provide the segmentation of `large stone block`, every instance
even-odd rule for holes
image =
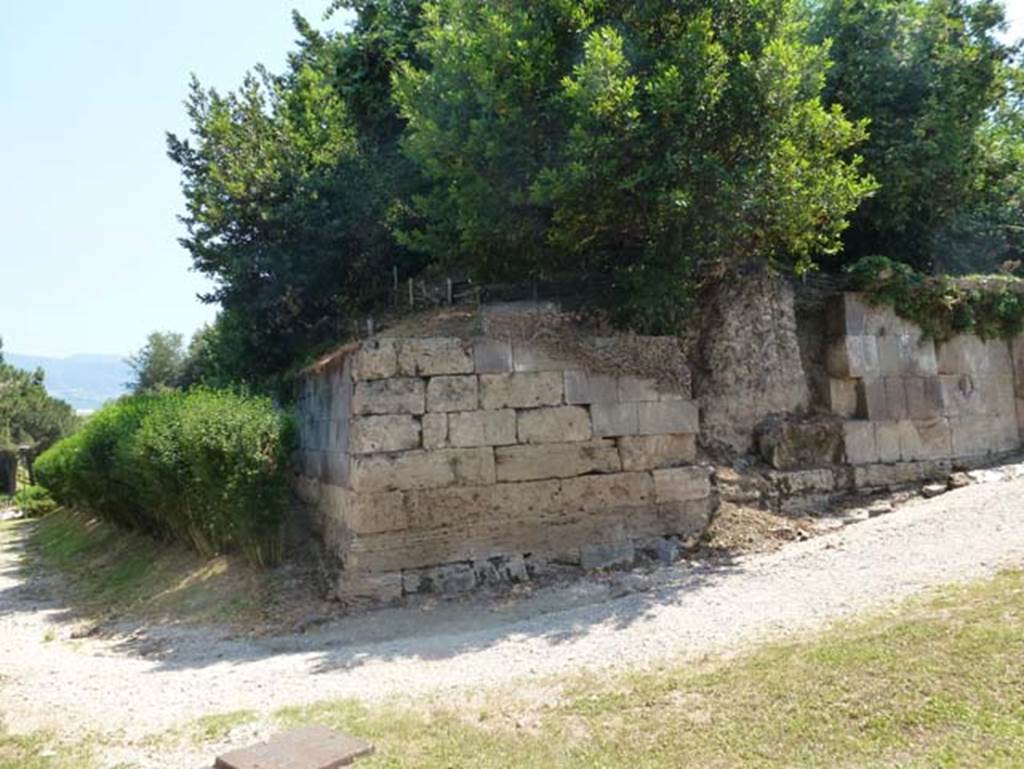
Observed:
[[[358,381],[364,381],[390,378],[398,375],[398,360],[395,339],[378,339],[364,342],[354,355],[352,377]]]
[[[904,420],[900,422],[900,452],[902,461],[914,461],[950,458],[953,453],[952,436],[949,424],[945,418],[940,417],[927,420]]]
[[[815,419],[797,420],[773,419],[760,426],[757,432],[757,445],[762,457],[776,469],[791,469],[829,465],[842,461],[843,449],[842,423],[833,419]]]
[[[542,346],[535,343],[512,342],[513,364],[514,371],[519,373],[534,372],[560,372],[573,369],[580,368],[579,364],[565,355],[546,349]]]
[[[423,414],[425,410],[425,387],[422,379],[414,378],[393,378],[364,382],[358,382],[355,387],[352,407],[355,415],[409,414]]]
[[[638,432],[642,435],[679,433],[698,433],[700,429],[697,405],[691,401],[663,401],[655,403],[639,403],[637,407],[638,411]]]
[[[335,513],[345,528],[355,535],[363,535],[402,531],[410,525],[402,492],[360,493],[339,489],[332,499],[332,504],[335,508]]]
[[[863,464],[877,462],[878,458],[874,427],[871,421],[864,420],[846,421],[843,426],[844,434],[844,445],[846,460],[849,464]]]
[[[1013,416],[1015,412],[1014,383],[1012,378],[1007,376],[991,376],[976,380],[985,413],[991,416]]]
[[[652,472],[655,490],[655,500],[659,503],[683,502],[701,499],[709,496],[711,492],[709,467],[685,467],[655,470]]]
[[[426,392],[427,410],[433,412],[474,411],[478,406],[478,387],[477,376],[439,376],[431,378],[428,382]]]
[[[1010,343],[1010,353],[1014,372],[1015,388],[1015,396],[1019,399],[1024,399],[1024,336],[1017,336],[1012,339]]]
[[[613,403],[619,401],[619,383],[616,377],[607,375],[593,374],[583,370],[566,370],[564,374],[565,398],[567,404]],[[650,400],[657,400],[656,397]]]
[[[1012,374],[1012,365],[1009,344],[1003,340],[990,340],[986,342],[973,335],[960,335],[939,344],[937,349],[939,374],[963,374],[975,376],[1003,376]]]
[[[453,486],[441,489],[410,491],[405,493],[408,526],[413,529],[427,529],[476,523],[489,524],[497,521],[512,520],[535,521],[544,515],[558,510],[560,503],[560,483],[556,479],[516,483],[502,483],[486,486]]]
[[[829,345],[826,358],[826,367],[831,376],[839,378],[853,378],[876,377],[880,374],[878,340],[876,336],[860,335],[839,337]]]
[[[904,378],[900,376],[887,376],[882,379],[884,391],[886,418],[894,420],[906,419],[909,414],[907,389]]]
[[[834,302],[829,302],[827,313],[827,326],[829,334],[834,337],[866,335],[868,331],[866,319],[877,311],[867,304],[862,294],[851,292],[846,292],[837,297]]]
[[[449,425],[448,415],[444,413],[427,413],[422,418],[422,444],[424,449],[437,449],[445,447],[448,443]]]
[[[352,454],[366,454],[402,451],[418,448],[421,444],[420,422],[416,417],[409,415],[358,416],[352,419],[350,441]]]
[[[1020,447],[1020,439],[1015,420],[1012,416],[974,416],[948,419],[952,430],[953,454],[956,458],[978,457],[1015,450]]]
[[[901,460],[901,432],[900,421],[880,421],[874,423],[878,462],[897,462]]]
[[[650,505],[654,502],[654,481],[649,473],[617,473],[608,475],[593,475],[564,479],[561,484],[561,502],[563,509],[584,512],[598,512]]]
[[[563,374],[559,371],[485,375],[480,375],[480,407],[489,410],[508,408],[535,408],[543,406],[560,405],[563,401]]]
[[[651,470],[690,464],[696,460],[696,436],[692,434],[671,434],[651,436],[626,436],[618,438],[617,442],[623,470],[629,472]]]
[[[828,378],[828,397],[829,409],[832,414],[847,419],[851,419],[857,416],[858,400],[857,379],[848,379]]]
[[[513,371],[513,364],[512,347],[511,342],[487,338],[478,338],[473,340],[473,353],[476,372],[492,374],[497,373],[508,373]]]
[[[643,402],[665,400],[683,399],[685,395],[688,400],[691,393],[671,393],[664,387],[659,386],[658,382],[652,379],[633,376],[620,376],[618,380],[618,396],[616,400],[627,402]]]
[[[403,339],[398,341],[398,363],[399,373],[404,376],[435,376],[474,373],[474,361],[471,346],[459,339],[431,338],[429,339]]]
[[[906,394],[907,406],[906,414],[912,419],[931,419],[944,414],[944,404],[942,388],[940,380],[937,376],[925,377],[912,376],[904,378],[904,386]]]
[[[639,424],[638,403],[595,403],[590,408],[593,426],[594,435],[598,437],[610,437],[636,435],[639,430]]]
[[[909,326],[910,330],[878,336],[879,367],[881,375],[888,376],[914,375],[921,376],[935,376],[938,372],[936,350],[933,340],[923,338],[922,333],[915,327]]]
[[[516,443],[516,413],[511,408],[491,411],[474,411],[450,414],[448,418],[450,444],[455,447],[470,447],[507,445]]]
[[[987,410],[982,388],[978,386],[978,380],[973,376],[965,374],[958,375],[940,375],[939,380],[939,391],[944,415],[951,417],[976,416],[984,415]]]
[[[498,481],[519,481],[554,478],[566,478],[591,473],[612,473],[621,470],[619,455],[613,440],[596,440],[582,443],[544,444],[499,447],[494,450]]]
[[[886,420],[891,418],[884,377],[869,377],[864,379],[856,380],[857,396],[857,404],[856,419]]]
[[[351,455],[346,452],[325,451],[320,454],[322,460],[320,477],[325,483],[343,486],[347,486],[350,480],[351,466]]]
[[[482,485],[496,482],[493,451],[488,448],[470,449],[446,449],[430,451],[413,451],[395,454],[366,455],[353,458],[351,480],[353,490],[367,492],[434,488],[454,485]]]
[[[517,412],[517,433],[519,443],[558,443],[576,441],[589,441],[592,436],[590,415],[587,409],[579,406],[560,406],[525,410]]]
[[[936,461],[904,462],[893,464],[868,464],[854,468],[854,488],[862,488],[899,487],[927,480],[944,478],[950,472],[951,464],[948,460],[934,460]]]

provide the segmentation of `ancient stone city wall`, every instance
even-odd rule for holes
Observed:
[[[687,389],[635,376],[588,373],[578,364],[527,345],[491,339],[434,339],[378,339],[325,361],[306,378],[300,397],[300,493],[315,507],[327,547],[341,565],[338,596],[387,598],[430,590],[451,592],[490,582],[524,579],[532,569],[554,561],[594,568],[632,561],[636,548],[670,549],[704,531],[714,507],[709,468],[695,465],[698,412]]]
[[[702,366],[715,368],[715,381],[729,381],[729,366],[743,366],[732,391],[713,392],[705,370],[700,405],[716,415],[705,436],[689,383],[668,385],[621,371],[590,371],[576,359],[527,344],[491,339],[377,339],[339,352],[307,373],[299,398],[300,442],[297,490],[315,510],[325,544],[338,566],[338,595],[343,598],[391,598],[428,591],[454,592],[487,583],[520,580],[554,562],[594,568],[630,563],[638,550],[658,551],[664,558],[705,531],[717,504],[717,486],[726,489],[736,476],[698,462],[698,442],[713,446],[724,436],[772,468],[764,473],[775,499],[827,498],[862,488],[893,486],[945,475],[959,463],[976,463],[1021,446],[1018,413],[1024,414],[1024,343],[963,336],[937,344],[888,309],[871,307],[856,293],[830,299],[810,322],[819,350],[801,349],[797,375],[755,377],[746,344],[761,355],[767,335],[753,332],[746,341],[740,321],[724,353],[708,355]],[[763,398],[758,391],[795,378],[802,380],[797,407],[779,413],[779,397]],[[766,360],[798,359],[793,320],[778,335],[786,349]],[[722,415],[744,415],[731,437]],[[792,291],[773,296],[772,304],[792,302]],[[757,304],[747,296],[739,313]]]

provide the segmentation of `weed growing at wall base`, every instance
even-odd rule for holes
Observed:
[[[198,389],[185,393],[173,392],[124,399],[100,411],[75,435],[55,445],[35,462],[38,478],[60,501],[129,528],[186,543],[205,556],[239,549],[256,565],[269,565],[279,559],[281,530],[288,503],[287,470],[291,439],[290,419],[276,410],[268,399],[225,391]]]

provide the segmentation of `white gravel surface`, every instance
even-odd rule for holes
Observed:
[[[264,713],[279,707],[332,698],[376,699],[425,695],[456,696],[473,689],[584,669],[644,666],[668,658],[693,658],[710,653],[729,652],[780,634],[812,630],[859,611],[883,607],[929,587],[988,576],[1003,568],[1024,566],[1024,478],[969,486],[929,500],[916,499],[887,514],[767,554],[747,556],[715,566],[680,566],[661,570],[652,590],[596,601],[586,583],[562,586],[557,601],[527,598],[490,604],[479,601],[381,612],[346,619],[304,635],[254,640],[229,639],[222,632],[150,627],[144,634],[116,639],[67,640],[60,608],[47,596],[46,582],[25,581],[17,567],[18,543],[9,544],[0,555],[0,712],[9,727],[22,731],[44,728],[111,733],[130,741],[215,713],[248,708]]]

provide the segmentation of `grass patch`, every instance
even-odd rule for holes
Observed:
[[[319,722],[371,739],[379,753],[361,767],[551,767],[557,769],[631,766],[650,769],[757,767],[1024,767],[1024,572],[1012,572],[978,585],[950,590],[905,604],[898,613],[840,625],[816,639],[775,644],[734,660],[698,665],[675,666],[639,675],[578,677],[562,683],[562,695],[545,704],[498,694],[486,706],[399,708],[369,707],[345,701],[282,710],[276,716],[283,725]]]
[[[83,744],[71,746],[57,743],[51,735],[44,733],[35,733],[27,735],[11,735],[0,724],[0,769],[93,769],[98,766],[93,751]]]
[[[72,611],[97,621],[115,614],[174,622],[200,623],[214,621],[241,624],[256,622],[261,618],[260,597],[264,591],[265,577],[235,560],[224,558],[202,560],[181,546],[158,542],[146,536],[130,532],[71,511],[60,510],[36,521],[18,524],[25,536],[26,568],[58,571],[64,578],[66,598]]]
[[[259,717],[255,711],[247,710],[239,710],[221,714],[210,715],[201,718],[189,727],[189,731],[192,741],[197,744],[220,741],[226,738],[231,731],[240,726],[253,722]]]

